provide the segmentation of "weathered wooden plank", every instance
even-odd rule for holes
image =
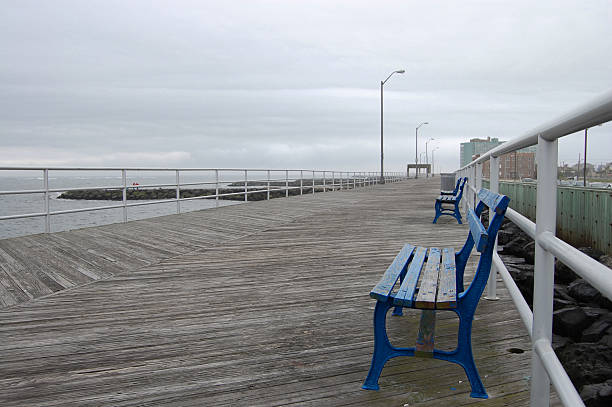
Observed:
[[[424,270],[421,275],[419,289],[415,302],[415,308],[431,309],[435,309],[436,300],[436,296],[438,285],[438,275],[440,267],[440,248],[430,248],[428,251],[428,259]]]
[[[425,258],[427,249],[423,247],[417,247],[412,260],[406,272],[406,275],[397,293],[394,298],[394,304],[410,307],[413,305],[416,288]]]
[[[388,297],[391,293],[402,272],[406,271],[407,264],[415,248],[415,247],[407,243],[401,250],[387,269],[381,279],[370,293],[370,296],[375,299],[382,301],[387,301]]]
[[[456,306],[457,283],[456,279],[455,250],[454,248],[443,248],[442,253],[442,266],[439,275],[439,281],[438,294],[436,302],[436,309],[442,309],[455,308]]]

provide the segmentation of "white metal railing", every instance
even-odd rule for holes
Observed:
[[[285,191],[285,197],[289,196],[291,190],[299,190],[299,194],[331,191],[373,186],[380,183],[379,172],[339,171],[325,170],[207,168],[128,168],[106,167],[0,167],[0,173],[42,173],[43,188],[36,189],[0,190],[0,197],[10,195],[43,194],[43,212],[37,212],[0,215],[0,221],[29,218],[44,218],[46,234],[51,232],[51,218],[55,215],[123,208],[123,222],[128,222],[128,208],[142,206],[176,202],[176,213],[181,214],[181,202],[187,201],[213,199],[218,207],[220,198],[231,196],[244,196],[243,202],[248,202],[250,194],[266,192],[266,199],[270,200],[270,193],[276,191]],[[122,192],[121,203],[109,205],[59,210],[50,210],[50,193],[78,190],[117,190]],[[106,186],[50,187],[50,171],[57,173],[76,172],[121,173],[121,184]],[[135,202],[128,198],[128,190],[161,188],[164,187],[175,188],[175,196],[168,199],[157,199]],[[169,174],[174,177],[174,182],[128,185],[128,172],[149,172]],[[197,185],[215,189],[215,194],[190,197],[181,197],[182,188]],[[406,179],[406,174],[398,172],[385,172],[384,182],[395,182]],[[183,174],[200,174],[201,179],[189,182],[180,182]],[[233,191],[220,193],[221,188]],[[223,180],[222,175],[229,177]]]
[[[564,406],[585,406],[551,346],[552,330],[554,263],[555,256],[612,301],[612,270],[591,258],[555,236],[556,218],[558,139],[568,135],[612,120],[612,92],[608,92],[590,103],[495,148],[485,153],[457,172],[459,176],[468,176],[467,198],[463,205],[474,207],[476,203],[476,193],[482,183],[482,164],[490,159],[490,190],[499,193],[499,156],[537,143],[537,166],[538,170],[537,191],[536,224],[510,208],[506,216],[536,241],[535,255],[533,309],[532,313],[500,257],[495,252],[493,260],[493,267],[488,284],[487,298],[496,299],[496,271],[500,273],[525,325],[531,336],[533,352],[530,406],[535,407],[549,406],[550,400],[551,381]]]

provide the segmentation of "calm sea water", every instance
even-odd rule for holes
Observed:
[[[123,221],[123,212],[122,208],[57,215],[51,216],[51,231],[54,232],[121,222]],[[44,194],[0,195],[0,216],[44,212]],[[49,187],[53,189],[70,188],[84,188],[100,186],[122,186],[121,176],[87,176],[78,175],[67,175],[49,176]],[[44,232],[44,217],[7,220],[0,220],[0,238],[6,238],[40,233]],[[43,180],[42,176],[0,176],[0,191],[34,190],[43,188]],[[128,208],[128,221],[172,214],[176,214],[176,203],[162,203]],[[57,199],[61,192],[51,193],[50,206],[51,211],[114,205],[121,203],[117,201],[75,200]],[[137,181],[140,185],[148,184],[175,183],[175,176],[140,175],[128,177],[128,186]],[[195,211],[215,207],[215,200],[204,200],[181,201],[181,212]],[[192,179],[181,177],[181,183],[211,181],[211,177],[204,178],[192,176]],[[227,201],[219,200],[219,206],[224,206],[240,203],[235,201]],[[214,185],[191,186],[191,188],[201,188],[214,187]]]

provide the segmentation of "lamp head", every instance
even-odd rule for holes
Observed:
[[[405,72],[405,70],[401,69],[403,70],[396,70],[395,73],[404,74]]]

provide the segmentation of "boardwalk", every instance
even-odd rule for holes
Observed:
[[[501,283],[500,301],[481,301],[474,323],[474,346],[477,365],[491,398],[485,401],[469,398],[469,385],[461,368],[438,360],[399,358],[388,363],[381,377],[379,393],[359,389],[369,366],[372,348],[371,316],[374,303],[367,294],[405,241],[425,245],[462,245],[468,230],[449,217],[432,226],[433,200],[439,187],[439,178],[383,185],[376,188],[337,192],[251,203],[180,215],[60,233],[0,241],[4,309],[0,310],[0,401],[3,406],[121,406],[144,405],[198,406],[215,405],[255,406],[284,405],[453,406],[475,404],[486,406],[527,406],[531,354],[528,336]],[[403,317],[389,317],[392,342],[412,347],[416,333],[414,325],[419,315],[415,312]],[[439,347],[451,348],[458,321],[447,312],[438,323],[437,339]],[[521,354],[508,352],[510,348],[526,350]]]

